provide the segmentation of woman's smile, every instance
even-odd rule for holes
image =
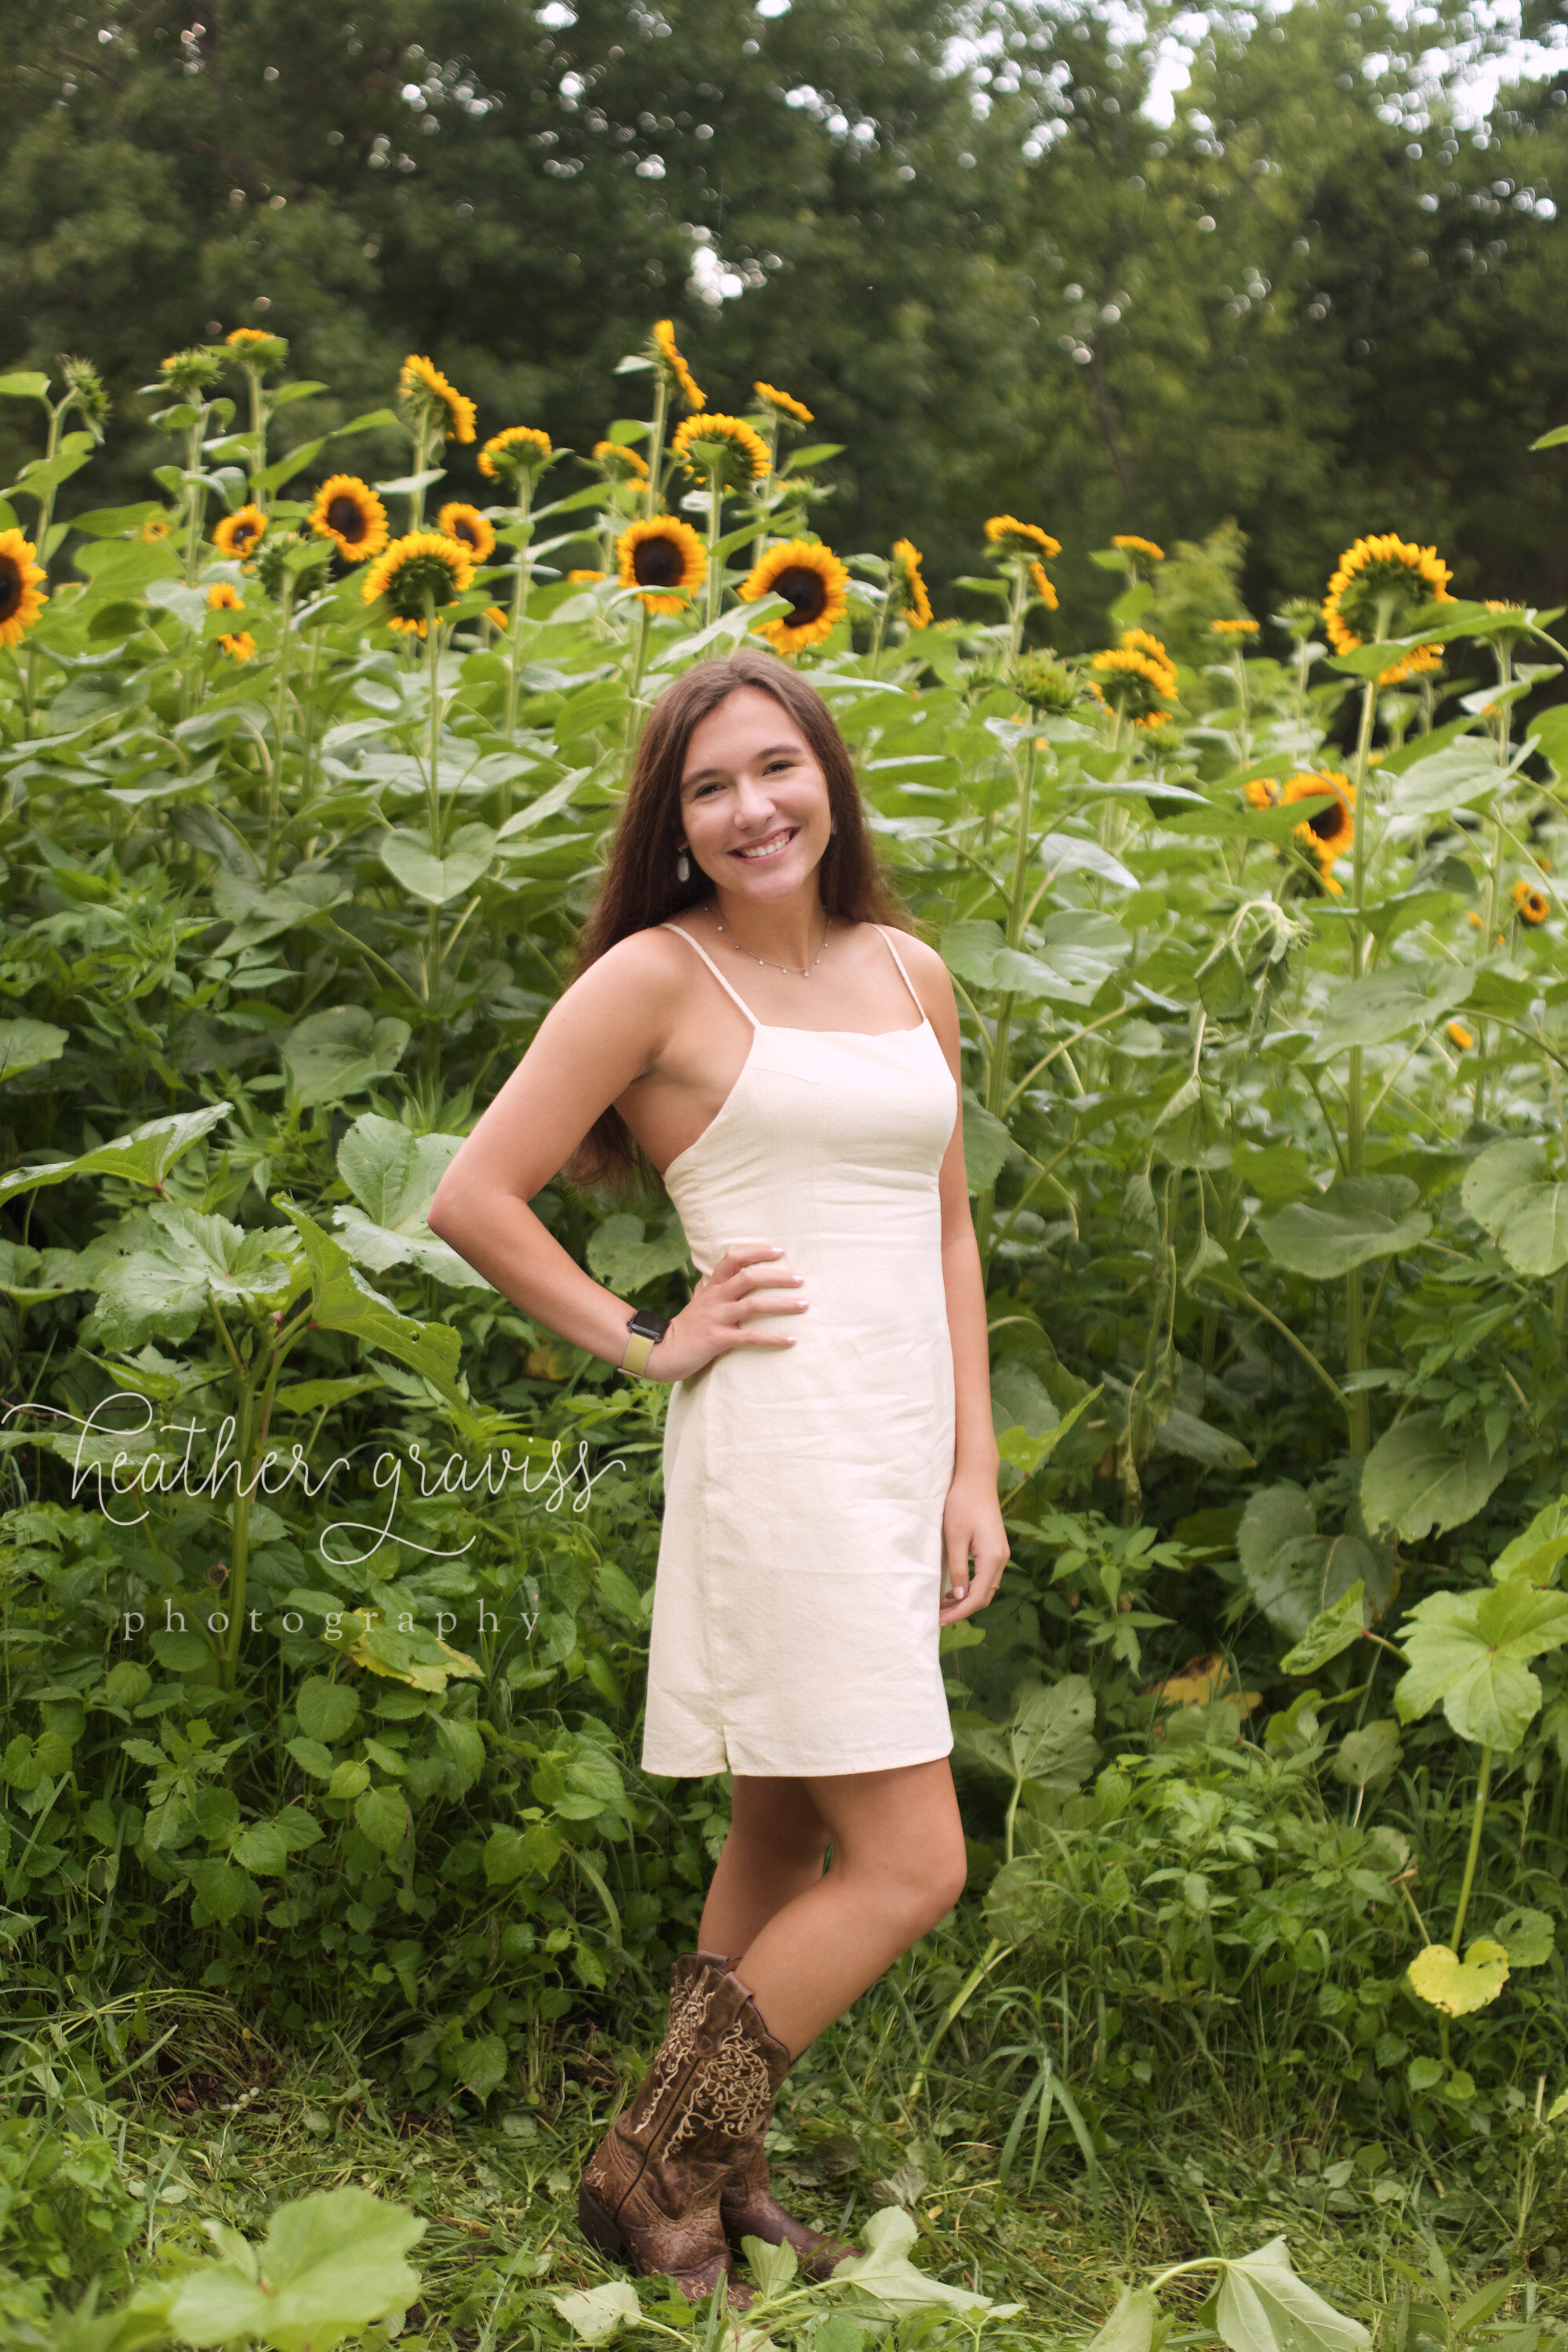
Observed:
[[[739,847],[731,854],[747,862],[764,862],[784,854],[795,838],[799,827],[786,825],[776,829],[759,843]]]

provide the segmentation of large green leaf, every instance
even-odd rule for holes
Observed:
[[[408,1024],[392,1016],[376,1020],[371,1011],[359,1005],[342,1005],[307,1017],[292,1029],[282,1049],[294,1102],[301,1108],[330,1104],[363,1090],[395,1069],[412,1036]]]
[[[179,2341],[202,2347],[257,2337],[278,2352],[330,2352],[344,2336],[406,2310],[420,2294],[420,2278],[404,2258],[427,2225],[407,2207],[390,2204],[363,2189],[351,2186],[295,2200],[274,2212],[264,2242],[256,2248],[221,2224],[213,2228],[224,2260],[188,2273],[174,2290],[169,2315]]]
[[[965,1090],[962,1108],[963,1135],[967,1189],[971,1198],[981,1194],[994,1185],[1012,1149],[1013,1139],[1005,1122]]]
[[[420,1271],[452,1286],[488,1287],[487,1280],[428,1228],[426,1213],[443,1174],[462,1145],[463,1138],[443,1134],[417,1136],[398,1121],[366,1113],[345,1134],[338,1154],[338,1171],[354,1192],[358,1205],[337,1208],[333,1215],[348,1255],[376,1273],[410,1262]]]
[[[15,1076],[36,1066],[59,1059],[68,1040],[68,1031],[49,1023],[26,1018],[0,1019],[0,1080]]]
[[[1390,806],[1399,814],[1434,814],[1467,805],[1507,779],[1507,770],[1500,767],[1490,741],[1472,736],[1453,742],[1408,765],[1394,782]]]
[[[659,1233],[647,1236],[642,1219],[628,1213],[610,1216],[598,1224],[588,1244],[586,1254],[590,1270],[619,1296],[633,1297],[645,1286],[668,1273],[682,1271],[689,1263],[689,1250],[679,1219],[672,1215]]]
[[[1352,1535],[1331,1538],[1318,1531],[1315,1512],[1304,1490],[1290,1482],[1281,1482],[1252,1496],[1237,1534],[1237,1556],[1248,1592],[1277,1631],[1307,1651],[1307,1638],[1321,1615],[1335,1611],[1355,1591],[1356,1622],[1346,1642],[1361,1630],[1361,1594],[1380,1581],[1378,1562],[1370,1547]],[[1288,1664],[1287,1672],[1312,1672],[1321,1661],[1314,1649],[1307,1664]],[[1338,1641],[1325,1654],[1331,1655],[1347,1643]]]
[[[383,865],[410,894],[431,905],[440,905],[470,890],[490,867],[498,836],[489,826],[476,823],[461,826],[438,856],[433,853],[425,835],[404,830],[389,832],[381,845]]]
[[[1505,1475],[1510,1459],[1506,1445],[1491,1454],[1480,1434],[1462,1442],[1444,1426],[1440,1412],[1427,1412],[1411,1415],[1387,1431],[1365,1459],[1360,1497],[1368,1527],[1374,1531],[1390,1527],[1408,1541],[1465,1523],[1482,1508]]]
[[[214,881],[214,907],[234,926],[223,943],[226,953],[259,943],[293,929],[317,921],[334,906],[352,896],[348,884],[329,874],[299,872],[269,889],[242,876],[222,871]]]
[[[100,1249],[93,1254],[102,1269],[97,1280],[99,1328],[102,1343],[112,1349],[129,1349],[155,1336],[185,1339],[195,1328],[209,1297],[224,1305],[247,1303],[285,1304],[293,1285],[297,1248],[280,1249],[277,1232],[244,1229],[226,1220],[161,1202],[122,1219],[110,1236],[121,1255],[111,1257]]]
[[[1272,1259],[1290,1270],[1316,1279],[1332,1279],[1381,1256],[1414,1247],[1431,1232],[1432,1217],[1413,1205],[1419,1196],[1415,1183],[1402,1175],[1341,1178],[1315,1199],[1294,1202],[1258,1222],[1256,1228]]]
[[[1093,1694],[1086,1676],[1073,1675],[1047,1686],[1029,1677],[1017,1689],[1010,1719],[1005,1725],[967,1725],[955,1735],[963,1754],[1016,1782],[1033,1781],[1065,1795],[1079,1789],[1098,1761],[1099,1750],[1092,1735],[1096,1710]]]
[[[1541,1684],[1524,1662],[1568,1643],[1568,1594],[1537,1586],[1518,1576],[1489,1589],[1433,1593],[1410,1611],[1401,1634],[1409,1670],[1394,1688],[1394,1707],[1402,1722],[1413,1722],[1440,1702],[1450,1727],[1461,1737],[1507,1753],[1517,1748],[1542,1703]]]
[[[1387,1042],[1420,1027],[1431,1027],[1466,1000],[1472,976],[1466,967],[1434,961],[1416,966],[1402,966],[1343,982],[1333,991],[1318,1019],[1318,1042],[1313,1059],[1328,1060],[1352,1046],[1368,1047]]]
[[[18,1169],[0,1179],[0,1203],[16,1194],[77,1177],[110,1175],[158,1191],[173,1164],[230,1111],[230,1105],[225,1101],[193,1111],[157,1118],[72,1160]]]
[[[419,1323],[403,1316],[363,1278],[342,1247],[306,1213],[283,1199],[277,1202],[301,1235],[311,1275],[313,1319],[320,1328],[343,1332],[409,1366],[446,1394],[453,1397],[461,1344],[458,1333],[445,1325]]]
[[[996,2304],[975,2290],[938,2281],[917,2270],[909,2258],[909,2250],[916,2242],[919,2228],[913,2215],[901,2206],[887,2206],[873,2213],[858,2232],[866,2252],[839,2261],[833,2273],[834,2283],[851,2290],[850,2311],[894,2322],[931,2305],[946,2305],[979,2319],[984,2315],[1000,2320],[1023,2309],[1019,2304]]]
[[[1279,2236],[1247,2257],[1225,2262],[1214,2309],[1214,2326],[1232,2352],[1370,2352],[1372,2338],[1364,2326],[1335,2310],[1292,2271],[1284,2238]]]
[[[1314,1615],[1302,1636],[1279,1662],[1282,1673],[1294,1675],[1310,1675],[1360,1639],[1365,1628],[1364,1586],[1358,1579],[1330,1606]]]
[[[1069,909],[1046,919],[1027,950],[1009,948],[1000,924],[984,919],[950,925],[941,936],[941,951],[951,971],[972,985],[1009,992],[1028,1000],[1046,999],[1079,1003],[1089,1003],[1101,984],[1131,954],[1131,936],[1110,918],[1088,910]]]
[[[1520,1272],[1533,1276],[1551,1276],[1568,1264],[1568,1184],[1545,1178],[1545,1150],[1540,1143],[1521,1139],[1492,1143],[1474,1160],[1463,1181],[1462,1197],[1465,1209],[1491,1236],[1505,1257]]]

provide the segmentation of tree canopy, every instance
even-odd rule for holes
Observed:
[[[742,0],[379,0],[374,11],[296,0],[204,0],[199,18],[164,0],[119,9],[16,0],[8,11],[7,138],[0,165],[0,359],[16,367],[81,351],[105,370],[128,484],[152,455],[134,394],[166,352],[241,323],[288,334],[298,367],[336,387],[294,412],[300,436],[381,400],[405,352],[426,352],[479,402],[486,425],[535,421],[563,438],[597,402],[615,413],[614,363],[670,314],[712,406],[739,405],[757,372],[810,404],[822,432],[852,446],[818,527],[859,545],[916,530],[938,581],[969,568],[984,515],[1005,509],[1041,520],[1063,541],[1067,612],[1088,551],[1117,529],[1197,541],[1227,519],[1245,535],[1247,593],[1259,605],[1320,580],[1349,536],[1386,528],[1444,544],[1461,586],[1546,601],[1563,594],[1561,458],[1527,449],[1562,415],[1567,268],[1552,190],[1564,175],[1566,75],[1503,92],[1484,124],[1457,127],[1458,74],[1485,37],[1454,0],[1416,12],[1308,0],[1276,16],[1213,9],[1169,126],[1145,109],[1159,44],[1177,12],[1152,7],[1136,41],[1098,8],[1007,0],[803,0],[766,16]]]

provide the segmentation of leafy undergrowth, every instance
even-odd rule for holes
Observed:
[[[1516,2181],[1514,2204],[1484,2211],[1416,2147],[1316,2136],[1310,2113],[1282,2132],[1260,2093],[1254,2114],[1227,2128],[1208,2114],[1200,2080],[1172,2083],[1167,2129],[1137,2136],[1103,2130],[1092,2175],[1072,2143],[1047,2133],[1037,2168],[1033,2123],[1007,2147],[1012,2104],[977,2113],[974,2053],[946,2051],[909,2112],[912,2074],[885,2030],[895,2004],[879,2002],[826,2034],[787,2077],[770,2143],[775,2187],[812,2225],[863,2239],[871,2215],[903,2207],[914,2227],[908,2256],[924,2275],[1016,2309],[959,2325],[953,2310],[914,2312],[879,2337],[890,2348],[936,2340],[1009,2347],[1094,2337],[1123,2292],[1175,2265],[1239,2258],[1283,2237],[1295,2272],[1337,2311],[1373,2332],[1378,2352],[1547,2352],[1568,2336],[1568,2294],[1557,2281],[1564,2190],[1550,2162]],[[182,2051],[132,2106],[60,2096],[60,2077],[45,2064],[28,2070],[37,2112],[8,2123],[16,2193],[0,2240],[0,2322],[7,2340],[68,2352],[78,2337],[61,2315],[96,2276],[103,2315],[137,2284],[212,2257],[216,2225],[254,2243],[289,2200],[353,2187],[411,2210],[424,2228],[408,2254],[420,2284],[405,2318],[363,2331],[373,2352],[486,2352],[582,2340],[563,2301],[630,2274],[601,2258],[575,2227],[576,2177],[627,2078],[647,2054],[588,2028],[556,2043],[548,2087],[491,2120],[457,2120],[390,2105],[348,2056],[314,2070],[213,2016],[179,2037]],[[830,2291],[816,2290],[767,2327],[773,2344],[851,2352],[876,2339]],[[709,2341],[708,2312],[693,2313],[659,2281],[636,2281],[640,2316],[616,2328],[615,2340]],[[1211,2342],[1213,2270],[1170,2281],[1153,2340],[1170,2347]]]

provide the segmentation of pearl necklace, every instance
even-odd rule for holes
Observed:
[[[743,946],[731,931],[728,931],[715,912],[714,919],[716,927],[734,949],[758,963],[788,974],[809,978],[819,963],[825,951],[833,918],[827,916],[823,942],[811,964],[806,967],[794,967],[776,963],[759,956],[753,957],[751,950]]]

